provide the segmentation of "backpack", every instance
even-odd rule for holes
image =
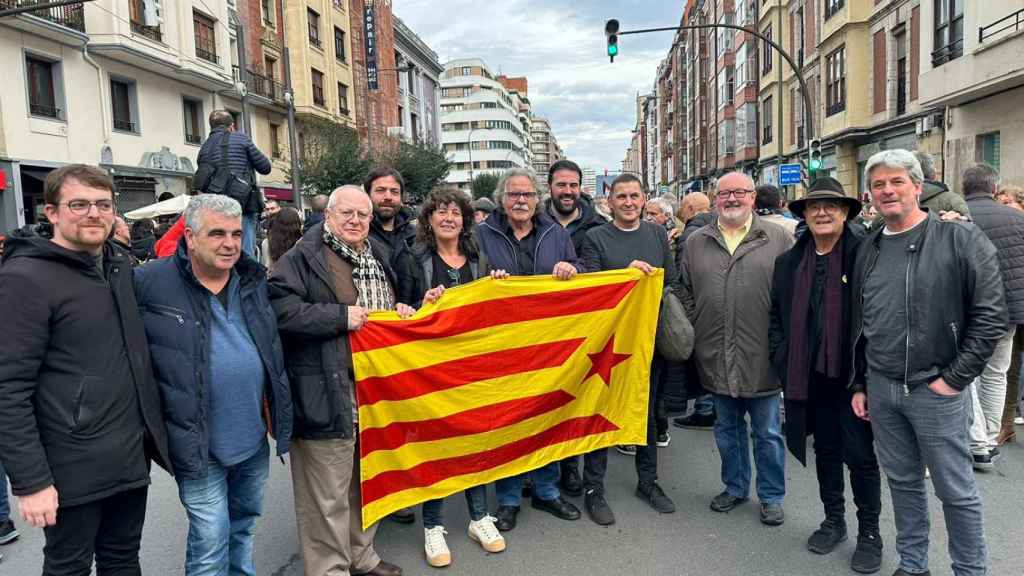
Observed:
[[[221,153],[218,164],[204,163],[199,166],[193,179],[194,189],[201,193],[225,195],[239,202],[244,210],[252,192],[251,184],[233,175],[230,171],[228,163],[228,148],[230,140],[230,132],[224,131],[220,143]]]

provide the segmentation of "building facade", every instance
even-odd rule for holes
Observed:
[[[531,146],[533,153],[532,161],[534,170],[540,175],[546,174],[553,163],[564,158],[565,156],[551,128],[550,122],[546,118],[535,115],[532,119],[532,141]]]
[[[440,76],[445,69],[439,62],[437,54],[397,17],[394,17],[394,35],[395,57],[399,81],[397,92],[398,98],[398,121],[404,138],[409,141],[428,143],[433,146],[440,146]]]

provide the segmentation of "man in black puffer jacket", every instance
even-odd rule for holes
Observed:
[[[1008,386],[1007,374],[1012,359],[1021,355],[1021,339],[1024,334],[1017,330],[1018,325],[1024,323],[1024,212],[999,203],[994,200],[999,178],[995,169],[985,164],[978,164],[964,171],[962,181],[963,189],[972,219],[996,247],[1009,315],[1009,326],[1006,334],[999,342],[983,372],[972,384],[972,406],[974,417],[970,428],[971,449],[975,467],[979,469],[990,469],[998,452],[998,441],[1004,419],[1004,408],[1008,398],[1016,399],[1018,385],[1015,377],[1013,386]],[[1008,429],[1012,431],[1012,409]]]
[[[144,329],[136,304],[128,255],[106,240],[114,223],[114,185],[106,171],[76,163],[51,172],[44,184],[45,211],[54,231],[53,240],[37,236],[7,238],[0,276],[0,302],[7,339],[0,352],[0,458],[8,474],[24,521],[45,531],[44,575],[89,574],[94,560],[99,574],[140,574],[139,550],[148,494],[150,458],[166,469],[169,461],[159,393],[153,379]]]

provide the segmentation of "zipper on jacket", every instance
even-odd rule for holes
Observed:
[[[908,257],[905,281],[905,302],[906,310],[905,309],[906,320],[905,373],[903,385],[904,395],[909,396],[910,392],[908,383],[909,377],[909,355],[911,332],[910,301],[911,279],[911,269],[913,262],[913,256],[916,251],[916,246],[912,244],[909,248],[910,255]]]
[[[161,307],[150,306],[151,310],[159,315],[168,316],[176,319],[179,325],[184,325],[185,321],[183,315],[173,310]]]
[[[959,348],[958,339],[958,328],[956,323],[952,322],[950,325],[954,340],[955,348],[955,352],[958,352]]]

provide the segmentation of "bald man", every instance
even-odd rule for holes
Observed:
[[[294,500],[306,576],[325,576],[329,574],[372,574],[376,576],[400,576],[402,569],[381,560],[372,546],[377,524],[362,530],[359,457],[356,450],[358,429],[355,421],[353,384],[350,377],[352,363],[348,334],[361,328],[372,310],[393,309],[406,316],[412,309],[396,302],[396,276],[385,256],[384,248],[368,239],[373,211],[371,200],[361,187],[348,185],[334,190],[327,203],[324,221],[311,226],[300,242],[277,261],[270,282],[271,303],[277,316],[292,391],[294,415],[291,454]]]
[[[716,418],[714,432],[721,459],[721,476],[726,489],[712,500],[711,509],[717,512],[728,512],[748,499],[751,475],[748,439],[751,435],[744,418],[749,413],[754,440],[754,459],[757,469],[757,488],[761,523],[776,527],[784,522],[783,503],[785,491],[784,450],[779,407],[780,383],[771,365],[768,340],[772,280],[776,258],[792,246],[793,240],[781,227],[754,214],[755,185],[747,175],[735,172],[724,175],[718,182],[716,197],[717,216],[714,222],[695,231],[686,241],[680,277],[683,293],[683,303],[695,328],[695,357],[702,385],[714,395]]]
[[[710,200],[707,195],[701,192],[694,192],[684,196],[681,203],[679,211],[679,216],[687,225],[693,217],[699,214],[710,212]]]

